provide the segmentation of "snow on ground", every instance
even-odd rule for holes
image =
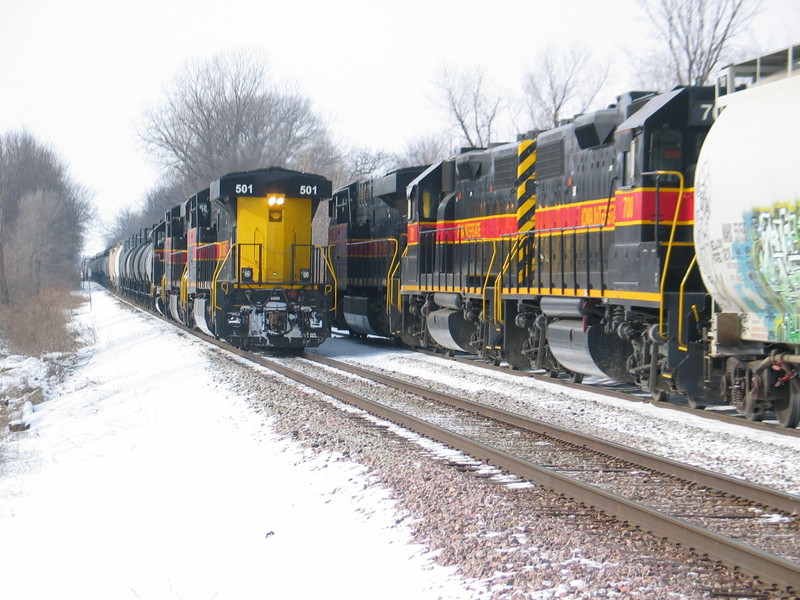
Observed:
[[[0,447],[0,562],[4,597],[20,599],[217,598],[376,598],[475,598],[451,570],[434,564],[421,547],[410,544],[410,532],[394,523],[399,517],[386,491],[375,485],[360,466],[326,453],[308,455],[295,443],[277,438],[242,397],[213,382],[205,370],[209,363],[202,345],[168,326],[123,307],[103,291],[93,287],[91,307],[87,302],[75,317],[97,337],[68,381],[35,409],[29,432],[11,435]],[[0,361],[0,386],[29,377],[42,377],[38,363],[11,356]]]

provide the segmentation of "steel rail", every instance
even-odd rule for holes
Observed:
[[[642,398],[627,392],[597,385],[582,383],[576,383],[562,379],[558,379],[528,371],[514,370],[507,367],[499,366],[483,363],[476,359],[467,359],[457,356],[449,356],[422,349],[408,348],[412,351],[474,367],[490,370],[505,374],[523,378],[528,378],[564,387],[591,392],[632,402],[647,403],[662,409],[684,412],[705,419],[714,420],[739,426],[790,437],[800,437],[800,428],[788,429],[773,424],[747,420],[742,414],[732,415],[724,414],[709,410],[702,410],[668,402],[655,402],[649,398]],[[729,404],[719,406],[731,408]]]
[[[704,486],[759,504],[793,514],[800,514],[800,496],[794,495],[689,465],[558,426],[477,402],[433,390],[429,388],[370,371],[354,365],[306,352],[304,357],[308,360],[346,371],[365,378],[490,418],[576,446],[581,447]]]
[[[594,507],[618,518],[684,545],[696,554],[709,556],[729,565],[735,566],[764,580],[791,588],[800,588],[800,565],[660,512],[620,496],[555,472],[397,410],[324,382],[273,361],[242,353],[244,357],[302,384],[406,428],[433,439],[530,481]]]

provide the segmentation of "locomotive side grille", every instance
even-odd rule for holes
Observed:
[[[512,187],[516,184],[517,155],[510,155],[510,156],[499,158],[495,161],[495,173],[494,182],[495,188],[505,188]]]
[[[564,174],[564,168],[565,164],[564,157],[564,142],[562,138],[557,141],[540,145],[537,150],[536,168],[538,178],[543,179],[560,176]]]

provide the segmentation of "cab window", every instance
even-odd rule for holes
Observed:
[[[660,171],[677,171],[682,172],[682,161],[681,132],[676,130],[664,129],[653,133],[651,139],[651,170]]]

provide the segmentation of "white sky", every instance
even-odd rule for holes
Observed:
[[[128,3],[87,0],[0,0],[0,133],[25,127],[42,141],[53,145],[79,183],[93,190],[102,218],[110,221],[116,208],[136,203],[155,183],[157,175],[138,143],[135,128],[143,109],[162,100],[165,88],[183,62],[238,48],[265,50],[276,79],[295,81],[323,115],[331,118],[334,135],[360,145],[399,151],[410,137],[441,129],[432,103],[434,75],[443,63],[457,67],[483,66],[504,89],[519,91],[522,74],[532,66],[539,46],[580,40],[591,48],[597,59],[611,62],[613,79],[602,104],[637,84],[624,49],[646,48],[647,38],[638,0],[409,0],[389,3],[378,0],[260,0],[140,0]],[[764,9],[744,41],[758,52],[775,50],[798,42],[800,0],[764,0]]]

